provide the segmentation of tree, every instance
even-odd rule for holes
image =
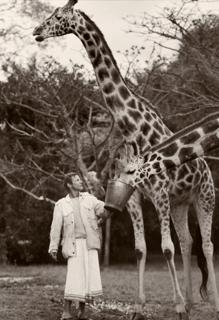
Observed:
[[[48,201],[48,205],[42,204],[41,210],[45,206],[51,210],[51,205],[59,198],[63,191],[60,185],[66,173],[75,170],[81,175],[88,189],[100,198],[104,196],[103,186],[98,179],[102,173],[106,175],[109,167],[109,148],[113,145],[111,135],[113,128],[113,123],[98,101],[99,97],[94,87],[94,83],[83,78],[80,66],[74,65],[71,73],[54,61],[48,61],[40,71],[37,67],[34,58],[26,69],[14,64],[4,65],[4,71],[11,70],[7,82],[0,83],[1,97],[0,101],[1,133],[1,153],[0,157],[1,165],[0,175],[6,194],[8,198],[8,186],[29,196],[41,202]],[[10,197],[4,201],[4,206],[11,202]],[[27,198],[22,194],[23,202],[27,205]],[[5,216],[8,216],[9,209],[4,207]],[[31,206],[38,208],[41,204],[35,205],[30,201]],[[102,183],[107,183],[103,176]],[[96,170],[95,174],[88,172]],[[30,212],[35,211],[30,208]]]
[[[218,34],[219,22],[218,17],[212,14],[203,15],[199,13],[198,3],[183,1],[181,5],[177,7],[166,8],[161,17],[152,17],[145,13],[141,19],[130,20],[132,31],[141,34],[147,39],[154,40],[154,51],[168,50],[174,54],[168,54],[169,58],[164,57],[161,53],[151,65],[151,69],[146,69],[136,73],[135,80],[136,86],[141,93],[155,103],[164,120],[173,131],[177,131],[182,128],[201,118],[210,112],[216,111],[219,106],[218,85],[219,75],[218,71],[219,63],[218,49],[219,43],[217,35]],[[218,191],[218,166],[219,154],[217,150],[211,152],[206,158],[212,171],[216,187],[216,191]],[[214,230],[217,231],[218,218],[215,216]],[[216,193],[217,199],[216,203],[218,203],[218,193]]]

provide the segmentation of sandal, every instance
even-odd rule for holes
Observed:
[[[79,316],[78,315],[76,319],[79,320],[91,320],[91,319],[85,316],[81,317]]]
[[[60,319],[61,320],[73,320],[73,316],[64,316],[62,315]]]

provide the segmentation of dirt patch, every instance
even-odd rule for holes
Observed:
[[[33,281],[34,279],[34,277],[0,277],[0,282],[3,281],[1,282],[16,283],[24,283],[29,281]]]

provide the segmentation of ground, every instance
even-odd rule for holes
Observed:
[[[6,265],[0,267],[0,319],[15,320],[59,320],[62,309],[64,281],[65,281],[65,266],[50,265],[21,267]],[[95,306],[88,306],[88,317],[94,320],[125,320],[130,319],[130,315],[133,309],[135,297],[137,293],[137,274],[135,266],[113,266],[106,268],[102,268],[102,276],[104,295],[103,299],[96,301]],[[162,258],[157,259],[152,257],[147,264],[145,278],[146,303],[144,309],[144,315],[146,320],[158,320],[165,319],[172,320],[176,318],[172,301],[172,290],[168,271],[165,263]],[[194,260],[192,273],[193,277],[193,291],[195,300],[195,304],[191,314],[191,320],[216,319],[214,308],[211,301],[207,303],[202,301],[198,292],[201,277]],[[180,283],[183,288],[182,266],[180,259],[177,259],[177,266]],[[216,268],[216,276],[219,284],[219,259],[215,260]]]

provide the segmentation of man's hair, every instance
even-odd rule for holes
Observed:
[[[64,187],[65,187],[68,192],[69,190],[68,184],[72,184],[72,177],[79,175],[76,171],[74,171],[69,173],[65,176],[64,181]]]

